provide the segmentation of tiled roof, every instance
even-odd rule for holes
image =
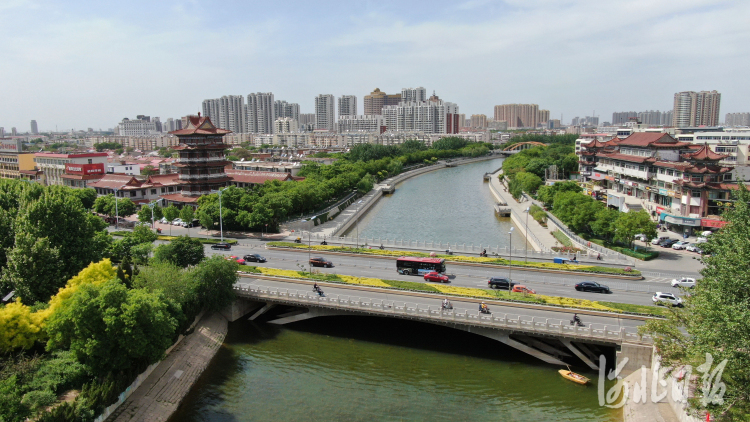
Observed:
[[[226,170],[226,174],[235,182],[257,184],[261,184],[268,180],[275,180],[284,181],[293,180],[291,173],[279,172],[253,171],[251,170]]]
[[[188,124],[186,128],[170,132],[168,133],[175,135],[208,134],[206,135],[215,134],[227,134],[232,132],[229,130],[217,128],[211,121],[209,117],[205,116],[201,117],[200,114],[197,116],[190,116],[188,119]]]
[[[702,145],[698,150],[682,155],[683,158],[693,160],[700,160],[698,161],[706,160],[710,160],[714,161],[722,159],[728,157],[728,155],[720,154],[713,152],[707,144]]]
[[[691,144],[687,142],[680,142],[676,140],[668,134],[664,133],[638,132],[632,134],[626,138],[616,142],[617,145],[624,146],[633,146],[644,147],[653,146],[654,144],[658,144],[658,146],[673,147],[683,147]]]
[[[82,158],[101,157],[105,157],[109,155],[105,152],[97,153],[73,153],[69,154],[57,153],[46,153],[40,152],[42,153],[37,153],[33,154],[37,157],[58,158]]]
[[[135,177],[129,175],[119,174],[107,174],[97,181],[89,184],[89,187],[111,189],[138,189],[142,187],[142,182],[138,181]]]
[[[152,175],[148,177],[146,183],[153,186],[172,186],[181,184],[179,178],[179,174],[173,173],[167,174]]]
[[[180,193],[175,194],[161,195],[160,197],[166,200],[175,202],[190,203],[195,203],[201,196],[186,196]]]

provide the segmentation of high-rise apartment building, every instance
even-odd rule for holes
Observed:
[[[357,99],[355,95],[343,95],[338,98],[338,116],[357,116]]]
[[[614,126],[624,125],[630,122],[638,121],[645,125],[658,126],[671,126],[673,113],[671,110],[662,112],[658,110],[647,110],[649,111],[637,112],[633,111],[623,112],[614,112],[612,118],[611,124]]]
[[[458,111],[458,107],[455,103],[446,102],[434,96],[429,101],[415,102],[402,102],[397,105],[383,107],[383,116],[389,131],[415,131],[430,134],[458,133],[459,129],[458,125],[459,121]]]
[[[750,113],[727,113],[725,119],[725,126],[750,126]]]
[[[139,118],[132,120],[125,118],[118,124],[117,128],[118,132],[117,134],[121,136],[145,136],[156,132],[156,124],[147,116],[139,116]]]
[[[31,120],[30,126],[31,132],[31,134],[36,135],[39,133],[38,128],[38,126],[36,120]]]
[[[299,104],[295,103],[289,103],[283,100],[276,100],[274,104],[274,111],[276,119],[285,117],[293,119],[299,121],[300,117],[300,108]]]
[[[16,127],[12,127],[11,130],[11,136],[17,136],[17,131]]]
[[[466,115],[462,113],[458,115],[459,127],[460,128],[466,127]]]
[[[392,94],[390,95],[383,92],[377,87],[371,94],[364,97],[364,115],[382,115],[382,108],[385,106],[394,105],[398,105],[402,98],[401,94]]]
[[[320,94],[315,99],[315,129],[334,131],[336,130],[335,123],[335,109],[334,96],[330,94]]]
[[[289,117],[280,117],[275,120],[274,125],[274,134],[293,133],[299,133],[299,124],[297,120]]]
[[[638,113],[634,111],[628,111],[626,112],[613,112],[611,124],[617,126],[622,125],[629,122],[631,118],[638,118]]]
[[[471,121],[470,125],[472,128],[476,128],[483,129],[487,127],[487,116],[483,114],[476,114],[471,116]],[[459,118],[459,124],[460,122],[460,116]]]
[[[229,95],[216,99],[208,99],[203,101],[202,105],[203,115],[209,118],[217,127],[230,130],[235,133],[242,133],[246,131],[246,110],[244,102],[244,97],[240,95]]]
[[[679,92],[674,95],[673,121],[673,127],[719,126],[719,114],[721,94],[714,90],[697,92],[691,91]]]
[[[252,93],[247,95],[247,101],[246,128],[248,133],[273,134],[275,115],[275,109],[274,93]]]
[[[538,111],[538,124],[542,125],[543,127],[547,127],[547,123],[550,119],[550,111],[545,109],[543,109]]]
[[[423,87],[416,88],[403,88],[401,92],[401,102],[421,102],[427,100],[426,89]]]
[[[503,105],[497,105],[494,109],[494,121],[508,121],[508,128],[534,128],[537,126],[539,115],[539,109],[537,104],[507,104]]]

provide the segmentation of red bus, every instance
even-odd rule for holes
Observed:
[[[445,259],[437,258],[431,258],[409,257],[402,256],[397,259],[397,272],[406,275],[421,275],[425,273],[435,271],[441,273],[446,273]]]

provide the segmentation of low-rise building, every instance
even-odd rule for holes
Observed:
[[[21,139],[0,138],[0,178],[23,179],[33,178],[31,172],[35,173],[34,153],[23,153],[23,143]]]
[[[104,152],[100,153],[73,153],[69,154],[40,152],[34,154],[34,161],[38,170],[43,171],[43,183],[47,185],[64,185],[62,175],[65,174],[66,164],[82,165],[85,164],[106,164],[108,155]]]

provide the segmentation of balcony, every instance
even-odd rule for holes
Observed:
[[[202,163],[211,162],[226,161],[225,157],[220,156],[218,157],[190,157],[182,158],[182,157],[178,159],[178,163],[192,164],[193,163]]]
[[[179,180],[208,180],[227,177],[226,173],[215,173],[213,174],[179,174]]]

